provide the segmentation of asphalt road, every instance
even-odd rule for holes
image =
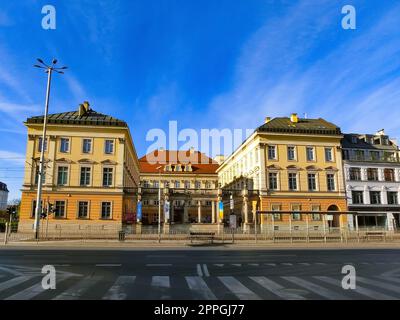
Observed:
[[[221,249],[211,250],[185,249],[169,250],[146,249],[138,250],[91,250],[3,249],[0,253],[0,299],[143,299],[223,299],[312,299],[400,299],[400,250],[387,249],[351,250],[306,250],[302,249],[290,250],[227,250]],[[43,290],[41,283],[44,276],[40,271],[44,265],[53,265],[56,269],[56,289]],[[344,265],[354,266],[356,273],[356,289],[343,289],[341,283],[344,276],[341,272]]]

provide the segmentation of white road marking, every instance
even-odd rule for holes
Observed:
[[[379,278],[380,278],[387,281],[391,282],[400,283],[400,279],[390,276],[388,276],[382,275],[384,276],[379,276]]]
[[[68,264],[55,264],[52,266],[57,267],[69,267],[72,265]]]
[[[294,264],[290,263],[282,263],[282,265],[292,266]]]
[[[92,286],[94,285],[104,277],[97,276],[91,277],[92,276],[88,276],[83,279],[65,291],[54,298],[52,299],[55,300],[76,300],[80,299],[85,292]]]
[[[202,298],[202,299],[209,300],[217,300],[216,296],[214,295],[205,282],[202,277],[190,276],[186,276],[185,278],[190,290],[194,291],[200,294]]]
[[[15,269],[0,266],[0,271],[3,271],[11,274],[15,276],[19,276],[23,274],[22,273],[18,271],[13,270]]]
[[[234,294],[241,300],[261,300],[261,298],[253,292],[246,287],[240,282],[233,277],[227,276],[221,276],[217,278]]]
[[[365,288],[358,285],[356,285],[356,289],[350,291],[353,291],[357,293],[368,297],[373,299],[382,300],[395,300],[396,298]],[[331,284],[338,286],[341,288],[341,282],[340,280],[324,276],[317,276],[315,278],[325,282]]]
[[[326,263],[316,262],[318,263],[314,263],[317,265],[326,265]]]
[[[35,277],[36,276],[21,276],[14,278],[4,282],[0,283],[0,292],[8,289],[18,285],[31,279]]]
[[[210,276],[207,265],[205,264],[203,264],[203,268],[204,274],[207,278],[208,277]]]
[[[372,285],[378,287],[398,293],[400,293],[400,287],[388,283],[384,283],[382,282],[369,279],[363,277],[357,276],[356,280],[366,284]]]
[[[45,290],[47,289],[43,289],[41,281],[41,279],[39,279],[39,283],[36,284],[28,288],[10,296],[4,299],[7,300],[28,300],[32,299],[42,293],[47,291],[51,291],[51,289]],[[70,275],[57,275],[56,280],[57,284],[71,277]]]
[[[96,264],[96,267],[119,267],[122,265],[120,264]]]
[[[197,264],[197,272],[198,276],[203,277],[203,274],[200,264]]]
[[[251,276],[253,277],[248,277],[252,280],[274,294],[275,295],[281,298],[291,300],[304,300],[307,299],[303,297],[294,293],[286,292],[282,290],[286,289],[281,285],[265,277],[261,276]]]
[[[292,276],[283,276],[282,278],[315,293],[325,298],[333,300],[340,300],[347,299],[346,297],[340,294],[325,288],[298,277]]]
[[[151,286],[156,287],[166,288],[170,288],[170,277],[168,276],[153,276],[152,279]]]
[[[157,267],[168,266],[172,266],[172,264],[146,264],[147,267]]]
[[[119,276],[113,285],[103,297],[102,299],[105,300],[125,300],[127,297],[127,287],[135,282],[136,276]]]

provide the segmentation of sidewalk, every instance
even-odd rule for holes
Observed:
[[[187,241],[167,240],[163,240],[160,244],[156,241],[136,240],[127,240],[123,242],[116,240],[67,240],[63,241],[17,242],[10,242],[6,245],[0,243],[0,249],[33,249],[37,248],[44,249],[109,249],[113,250],[118,249],[124,250],[167,249],[200,250],[237,250],[266,249],[270,250],[279,249],[343,249],[400,249],[400,242],[366,242],[342,243],[338,242],[326,243],[312,243],[296,242],[292,243],[286,242],[276,243],[261,241],[241,241],[233,244],[228,242],[222,243],[220,242],[212,244],[206,243],[197,243],[191,244]]]

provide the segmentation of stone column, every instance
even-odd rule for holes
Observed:
[[[388,203],[387,192],[387,188],[384,186],[382,186],[381,191],[381,200],[382,204],[387,205]]]
[[[198,203],[198,221],[196,222],[201,223],[202,214],[201,209],[201,200],[199,200]]]
[[[244,232],[246,232],[250,230],[249,217],[249,208],[248,201],[249,203],[248,196],[248,191],[249,190],[245,189],[242,191],[243,201],[243,207],[244,219],[243,228]]]
[[[188,201],[185,200],[184,205],[184,210],[183,223],[187,223],[189,222],[188,219]]]
[[[212,207],[211,218],[211,223],[214,224],[215,224],[216,220],[215,217],[216,219],[216,210],[215,201],[212,201],[211,203]]]
[[[364,187],[363,198],[364,204],[370,204],[370,200],[369,187],[367,186]]]

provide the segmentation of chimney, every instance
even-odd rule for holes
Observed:
[[[382,129],[378,131],[377,130],[376,135],[382,135],[380,136],[385,135],[385,131],[386,130]]]
[[[292,113],[290,119],[290,120],[292,123],[296,123],[298,122],[298,118],[297,113]]]
[[[90,110],[90,105],[88,101],[84,101],[82,105],[81,103],[79,106],[79,116],[82,116],[86,114]]]
[[[194,154],[195,150],[194,147],[192,147],[189,149],[190,155]]]
[[[266,117],[265,120],[265,124],[269,123],[271,121],[271,117]]]

